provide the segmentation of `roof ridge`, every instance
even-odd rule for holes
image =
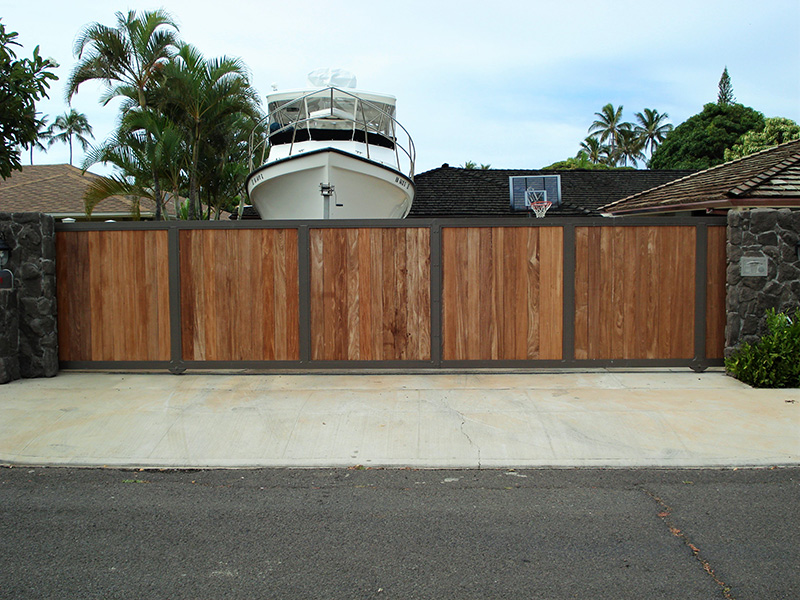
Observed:
[[[63,172],[55,174],[41,178],[30,181],[15,183],[6,184],[6,182],[3,182],[3,186],[7,189],[12,189],[17,187],[29,185],[47,181],[63,176],[64,174]]]
[[[762,183],[766,181],[800,161],[800,151],[788,157],[782,161],[736,186],[727,192],[728,194],[735,197],[741,196],[751,191],[757,187]]]

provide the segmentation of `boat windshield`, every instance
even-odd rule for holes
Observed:
[[[394,135],[393,127],[395,108],[392,104],[364,100],[356,96],[347,94],[332,88],[296,99],[276,100],[268,104],[270,133],[283,128],[302,124],[305,128],[331,130],[347,130],[360,129],[390,137]]]
[[[413,142],[403,127],[396,121],[394,100],[391,96],[349,91],[334,87],[328,87],[302,94],[276,94],[268,99],[268,108],[266,141],[269,146],[298,143],[309,140],[325,141],[329,140],[354,141],[396,150],[399,162],[401,154],[405,156],[413,173],[414,153]]]

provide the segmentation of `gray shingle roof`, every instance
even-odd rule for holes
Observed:
[[[509,178],[513,176],[560,175],[562,204],[549,210],[547,215],[570,216],[601,215],[600,208],[609,203],[631,195],[689,175],[695,171],[601,170],[571,170],[567,171],[503,169],[474,170],[444,166],[420,174],[415,177],[416,190],[415,197],[409,217],[462,217],[493,216],[528,217],[527,213],[513,210],[510,205]]]
[[[781,207],[786,206],[800,206],[800,140],[795,140],[764,150],[760,152],[701,171],[653,189],[636,194],[608,204],[602,209],[612,214],[627,214],[651,212],[670,212],[674,211],[755,206]]]

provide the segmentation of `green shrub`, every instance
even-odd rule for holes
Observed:
[[[796,310],[793,318],[784,313],[776,313],[774,309],[769,309],[766,316],[768,331],[756,344],[744,344],[725,360],[725,366],[728,372],[738,379],[754,387],[763,388],[775,388],[800,387],[800,309]]]

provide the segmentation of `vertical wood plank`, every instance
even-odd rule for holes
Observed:
[[[522,236],[521,245],[525,247],[525,261],[526,273],[523,280],[527,289],[526,312],[525,328],[519,333],[525,333],[525,339],[524,352],[517,352],[518,359],[538,358],[540,353],[542,333],[548,316],[542,313],[547,311],[547,299],[543,297],[548,293],[542,286],[542,276],[546,279],[547,275],[543,274],[542,259],[546,262],[549,249],[545,245],[548,241],[548,235],[542,235],[542,228],[523,228],[519,230]]]
[[[311,254],[311,279],[310,283],[311,291],[310,307],[311,319],[311,359],[316,360],[322,360],[325,355],[324,343],[325,339],[325,294],[326,286],[325,277],[326,273],[323,258],[325,249],[323,229],[310,229]]]
[[[56,237],[56,254],[60,259],[56,261],[57,301],[58,310],[57,319],[58,325],[59,359],[63,361],[85,361],[92,360],[92,313],[91,292],[94,288],[90,266],[89,232],[57,232]]]
[[[575,311],[574,323],[575,334],[574,351],[576,360],[584,360],[589,357],[588,348],[589,273],[589,227],[575,227],[575,281],[574,285],[575,291]]]
[[[346,339],[344,358],[348,360],[355,360],[360,358],[361,331],[360,310],[360,299],[361,287],[359,279],[359,241],[360,229],[349,229],[344,231],[344,238],[346,257],[345,267],[346,289],[345,297],[346,323],[346,328],[344,332]]]
[[[706,345],[705,350],[707,358],[723,358],[724,354],[726,315],[726,305],[725,301],[726,289],[726,227],[708,227],[707,273],[706,338]]]
[[[538,355],[530,358],[551,359],[561,359],[563,355],[563,311],[564,299],[563,264],[564,260],[563,243],[563,227],[541,227],[539,231],[541,265],[540,269],[541,275],[539,283],[541,291],[541,310],[540,325],[541,329],[539,351]]]
[[[359,233],[357,244],[357,275],[359,287],[359,320],[360,324],[359,335],[359,357],[363,360],[375,360],[374,346],[372,342],[374,329],[373,314],[373,307],[376,288],[376,284],[373,280],[371,267],[372,263],[370,249],[376,229],[362,229]]]
[[[503,267],[505,259],[506,228],[499,227],[493,230],[492,264],[490,284],[493,291],[492,298],[492,305],[490,315],[490,324],[489,335],[491,343],[489,357],[494,360],[502,358],[504,322],[505,317],[509,309],[505,295],[505,281],[503,275]]]
[[[624,300],[619,325],[621,336],[621,357],[628,357],[635,356],[640,352],[638,347],[641,336],[636,332],[636,328],[642,323],[641,312],[645,302],[641,302],[641,266],[646,257],[646,248],[643,247],[644,229],[637,227],[621,228],[623,242],[622,265],[620,275],[624,288]]]
[[[404,228],[394,228],[392,232],[395,245],[395,314],[394,343],[392,357],[399,360],[405,360],[408,356],[408,282],[407,245]]]
[[[494,290],[492,283],[492,259],[493,229],[487,227],[478,229],[477,233],[478,243],[477,264],[475,265],[478,277],[474,279],[475,292],[478,297],[477,328],[469,333],[475,338],[477,347],[476,358],[486,360],[491,358],[492,341],[490,335],[490,328]]]
[[[276,297],[276,311],[284,312],[287,316],[285,327],[281,334],[287,341],[285,354],[281,354],[275,357],[282,360],[300,360],[300,324],[299,293],[298,230],[291,229],[282,231],[285,250],[284,260],[287,275],[286,279],[287,285],[285,295]]]

